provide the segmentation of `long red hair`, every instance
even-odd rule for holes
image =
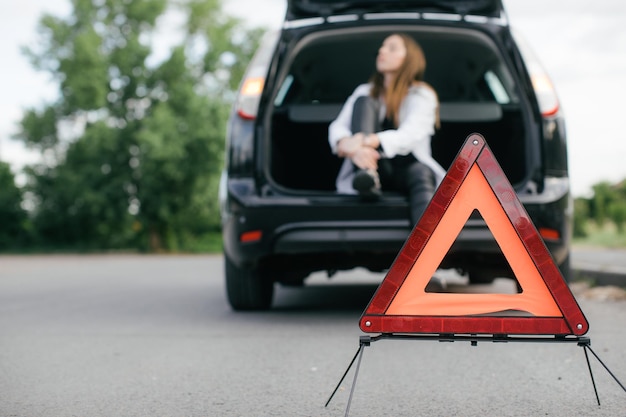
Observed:
[[[397,36],[401,38],[406,48],[406,56],[395,78],[389,88],[385,88],[383,74],[376,72],[373,76],[371,80],[373,87],[371,91],[371,96],[376,99],[383,96],[386,106],[386,117],[394,122],[396,128],[399,124],[399,109],[411,86],[416,85],[422,85],[432,90],[436,94],[433,88],[428,84],[423,81],[426,68],[426,61],[424,53],[421,47],[411,36],[400,33],[395,33],[388,36]],[[437,105],[436,127],[439,127],[439,105]]]

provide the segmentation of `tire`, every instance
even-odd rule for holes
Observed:
[[[572,280],[572,273],[570,257],[570,253],[569,251],[566,257],[562,263],[558,265],[558,266],[563,277],[565,282],[569,284]]]
[[[491,284],[495,279],[495,275],[489,274],[484,272],[474,271],[470,271],[469,274],[469,282],[472,284]]]
[[[274,290],[274,284],[272,280],[260,273],[259,269],[253,268],[242,268],[238,267],[226,256],[224,256],[226,289],[228,301],[233,309],[239,311],[262,310],[266,310],[271,307]]]

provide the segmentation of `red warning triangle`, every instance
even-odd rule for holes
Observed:
[[[588,323],[548,250],[504,173],[481,135],[474,134],[469,136],[421,218],[416,225],[360,319],[360,329],[368,333],[548,335],[584,335],[589,329]],[[522,290],[516,294],[463,294],[426,292],[425,288],[474,209],[479,211],[508,261]],[[510,311],[524,312],[523,317]]]

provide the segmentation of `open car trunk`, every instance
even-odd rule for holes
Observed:
[[[447,12],[448,13],[467,14],[492,17],[497,17],[501,14],[503,9],[501,0],[387,0],[383,1],[377,0],[288,0],[286,20],[304,19],[313,17],[379,11],[391,12],[398,11],[411,11],[425,13]]]
[[[478,132],[484,136],[511,183],[519,188],[528,180],[530,161],[529,133],[525,131],[524,114],[512,75],[492,39],[484,33],[473,30],[448,28],[444,31],[429,26],[385,27],[376,26],[368,28],[321,31],[302,40],[286,58],[289,62],[283,73],[277,74],[276,90],[273,97],[273,108],[270,112],[268,172],[272,183],[290,192],[334,192],[336,176],[342,161],[331,153],[328,143],[328,125],[337,115],[343,103],[357,85],[367,81],[375,70],[375,57],[384,37],[393,32],[408,33],[415,37],[424,50],[427,61],[425,80],[437,91],[441,104],[440,112],[441,126],[432,141],[433,156],[447,170],[469,133]]]

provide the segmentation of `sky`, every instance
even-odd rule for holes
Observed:
[[[574,196],[588,196],[593,185],[601,181],[617,182],[626,178],[626,131],[621,122],[625,117],[622,110],[626,99],[626,24],[626,2],[618,0],[503,0],[510,22],[529,42],[553,81],[565,114],[569,147],[570,176]],[[21,143],[10,139],[25,109],[40,106],[55,99],[58,87],[46,73],[35,72],[20,50],[21,46],[37,44],[37,21],[44,12],[64,17],[70,13],[70,0],[33,0],[5,1],[0,2],[0,56],[3,62],[0,80],[0,159],[10,163],[15,171],[25,164],[36,161],[37,155],[24,149]],[[240,17],[253,26],[278,27],[284,15],[287,0],[222,0],[227,13]],[[177,23],[175,17],[160,22],[166,28],[174,28]],[[167,50],[167,38],[160,42],[163,53]]]

